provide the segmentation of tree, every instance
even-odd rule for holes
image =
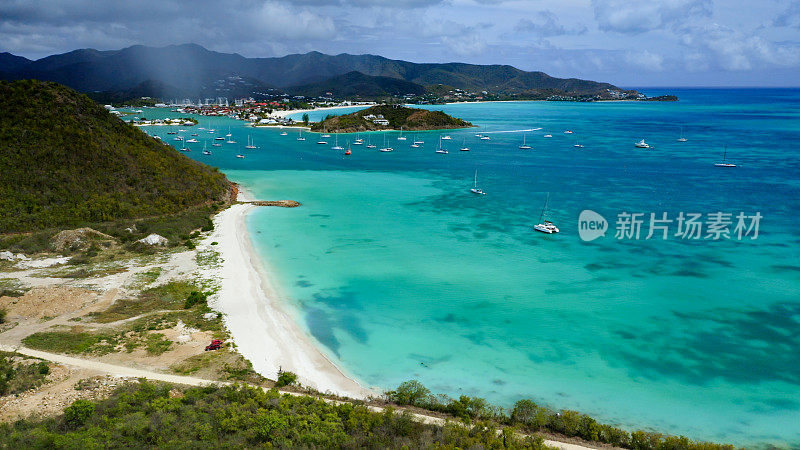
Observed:
[[[305,125],[308,125],[309,121],[309,117],[308,113],[304,113],[302,116],[302,120]]]

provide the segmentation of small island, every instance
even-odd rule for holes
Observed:
[[[345,133],[369,131],[392,130],[420,131],[425,130],[465,128],[472,127],[471,123],[451,116],[441,111],[434,111],[407,107],[400,105],[383,104],[375,106],[346,115],[334,116],[330,115],[323,120],[312,125],[310,131],[324,131],[338,133]]]

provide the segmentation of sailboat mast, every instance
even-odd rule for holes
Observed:
[[[546,201],[541,213],[539,221],[540,223],[543,222],[544,216],[549,204],[549,191],[547,194]]]
[[[475,170],[474,179],[474,188],[477,188],[477,170]]]

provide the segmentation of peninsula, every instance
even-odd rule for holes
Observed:
[[[451,116],[441,111],[434,111],[395,105],[382,104],[345,115],[335,116],[329,116],[311,126],[311,131],[325,131],[339,133],[390,130],[420,131],[425,130],[466,128],[474,126],[471,123]]]

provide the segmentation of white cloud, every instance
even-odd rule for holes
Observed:
[[[632,66],[641,69],[648,71],[662,71],[663,69],[664,57],[657,53],[651,52],[647,50],[642,50],[640,51],[628,51],[625,55],[625,61]]]
[[[627,0],[592,0],[591,4],[600,30],[617,32],[629,34],[638,34],[653,30],[659,30],[681,25],[690,19],[695,19],[703,17],[710,17],[712,13],[712,5],[711,0],[641,0],[632,2]]]
[[[731,71],[744,71],[762,68],[766,65],[776,67],[795,67],[800,65],[800,45],[789,43],[778,43],[770,42],[756,35],[748,34],[723,25],[715,24],[691,26],[682,29],[683,35],[682,42],[694,52],[698,52],[706,58],[710,65]]]

